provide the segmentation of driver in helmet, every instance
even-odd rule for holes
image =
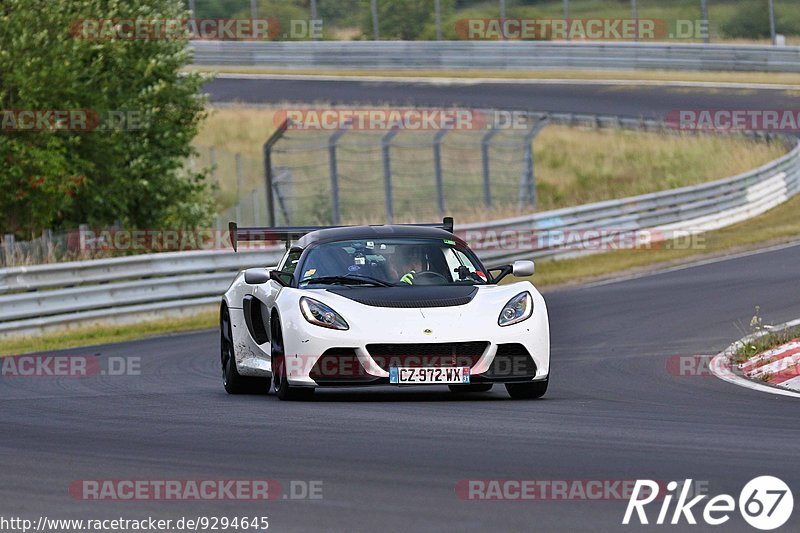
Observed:
[[[409,247],[402,250],[398,257],[400,267],[397,271],[404,274],[400,277],[399,281],[413,286],[415,275],[423,270],[424,257],[424,253],[422,249],[417,247]]]

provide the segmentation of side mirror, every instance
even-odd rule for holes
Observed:
[[[254,285],[262,284],[267,282],[271,279],[271,275],[267,273],[266,269],[260,268],[251,269],[245,270],[244,279],[247,284]]]
[[[493,277],[492,282],[496,284],[500,282],[504,278],[509,275],[513,275],[516,277],[524,277],[533,275],[535,271],[535,265],[533,261],[520,260],[522,261],[516,261],[511,265],[505,265],[489,269],[491,271],[500,270],[499,274]]]
[[[533,261],[525,260],[520,260],[514,262],[512,266],[512,274],[516,277],[525,277],[532,276],[535,272],[535,264]]]
[[[291,286],[293,278],[291,274],[286,273],[276,270],[269,270],[269,279],[278,283],[282,286]]]

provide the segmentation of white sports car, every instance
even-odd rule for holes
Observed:
[[[545,394],[549,379],[549,326],[545,300],[529,281],[498,284],[506,275],[529,276],[535,271],[532,260],[487,270],[463,240],[454,235],[451,217],[438,225],[394,225],[315,228],[239,228],[231,222],[230,229],[234,250],[238,242],[250,240],[285,240],[288,248],[276,269],[252,268],[240,272],[224,295],[220,308],[221,360],[224,388],[230,393],[266,391],[271,386],[281,400],[310,398],[316,387],[383,385],[387,386],[448,385],[453,392],[483,392],[502,382],[512,398],[538,398]]]

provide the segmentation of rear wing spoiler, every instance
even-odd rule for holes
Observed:
[[[234,251],[238,251],[238,242],[263,241],[283,241],[288,249],[292,241],[296,240],[313,231],[343,227],[349,226],[299,226],[277,227],[238,227],[237,222],[229,222],[229,234],[232,245]],[[454,223],[452,217],[445,217],[441,223],[421,224],[400,224],[410,226],[433,227],[442,229],[451,233],[454,231]]]

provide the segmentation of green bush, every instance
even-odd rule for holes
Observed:
[[[770,36],[770,31],[769,14],[766,5],[759,5],[750,3],[740,8],[728,19],[721,24],[721,30],[724,36],[734,38],[762,38]]]
[[[0,17],[0,110],[89,110],[102,116],[117,111],[135,114],[138,125],[83,131],[20,131],[11,127],[0,133],[0,232],[26,237],[38,234],[43,228],[68,229],[85,222],[97,227],[119,221],[127,227],[196,227],[208,222],[212,213],[204,171],[186,175],[183,164],[192,153],[191,142],[204,115],[204,99],[198,95],[202,80],[198,75],[180,75],[180,69],[191,61],[184,40],[137,40],[87,39],[75,35],[75,22],[80,19],[144,18],[149,19],[185,18],[186,13],[180,0],[71,0],[65,3],[48,0],[3,0]]]

